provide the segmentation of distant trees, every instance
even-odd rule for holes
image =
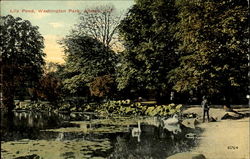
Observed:
[[[31,89],[30,89],[32,97],[35,99],[46,100],[50,102],[53,106],[57,107],[60,101],[64,96],[64,93],[62,87],[63,87],[62,82],[61,76],[62,72],[62,65],[56,63],[50,62],[48,62],[44,68],[44,73],[39,80],[38,85]]]
[[[65,38],[62,42],[65,51],[66,57],[66,62],[64,71],[65,78],[63,82],[65,88],[71,92],[69,93],[77,94],[88,93],[89,91],[86,92],[86,88],[89,88],[91,82],[93,82],[96,78],[101,76],[108,75],[112,76],[115,72],[115,67],[117,59],[115,53],[99,41],[91,37],[78,35],[73,35],[71,34]]]
[[[64,74],[65,78],[63,80],[64,88],[68,90],[75,95],[90,95],[100,97],[106,96],[111,88],[109,87],[115,85],[114,81],[115,69],[118,61],[118,57],[116,53],[112,50],[112,46],[117,42],[117,28],[121,15],[117,14],[114,14],[115,10],[113,6],[97,6],[99,7],[89,8],[79,15],[79,22],[69,35],[64,38],[60,43],[63,46],[66,57],[66,62],[64,70]]]
[[[176,15],[178,14],[173,0],[166,1],[162,0],[150,1],[152,0],[138,0],[128,12],[125,18],[121,22],[119,26],[119,33],[120,37],[123,41],[125,51],[121,53],[121,65],[118,70],[118,87],[120,90],[128,88],[137,91],[141,91],[141,95],[151,93],[151,96],[158,98],[159,97],[170,93],[171,87],[169,84],[167,75],[170,70],[176,67],[178,56],[174,50],[177,44],[174,38],[174,32],[173,27],[177,21]]]
[[[188,0],[175,0],[179,11],[178,15],[179,21],[176,26],[178,30],[175,35],[179,42],[178,50],[181,54],[179,66],[173,70],[169,76],[171,81],[174,83],[174,89],[179,92],[195,90],[204,95],[211,95],[218,93],[225,97],[228,103],[233,94],[237,88],[240,88],[241,93],[246,92],[247,78],[247,61],[249,31],[248,27],[249,17],[247,5],[247,0],[240,1],[236,0],[232,1],[226,0],[213,1],[209,0],[202,1]]]
[[[27,86],[25,87],[30,87],[34,86],[36,82],[38,82],[40,77],[42,74],[42,67],[45,63],[43,58],[45,55],[43,52],[44,45],[43,38],[39,32],[37,26],[33,26],[29,21],[19,18],[15,18],[10,15],[5,16],[1,16],[0,33],[0,55],[2,59],[1,69],[3,70],[3,103],[6,108],[7,106],[9,113],[14,109],[14,103],[15,89],[22,84]]]

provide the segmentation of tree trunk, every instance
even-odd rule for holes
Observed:
[[[3,103],[4,109],[8,110],[7,111],[10,116],[15,106],[14,105],[14,99],[15,89],[15,85],[13,73],[13,68],[8,67],[4,67],[3,72]]]
[[[11,88],[11,86],[8,88],[5,87],[3,93],[3,104],[5,109],[7,109],[9,115],[10,114],[11,114],[14,108],[15,108],[14,101],[14,90],[13,85]]]

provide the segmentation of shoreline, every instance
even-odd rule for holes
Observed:
[[[250,120],[249,116],[241,119],[233,120],[228,119],[226,120],[220,120],[227,112],[223,109],[211,109],[210,116],[218,120],[215,122],[207,122],[199,124],[196,126],[204,130],[201,134],[199,138],[199,145],[191,150],[192,153],[199,153],[204,155],[208,159],[250,159],[250,149],[249,145],[250,137],[250,128],[249,126]],[[189,108],[183,112],[193,112],[197,114],[201,118],[201,108]],[[234,109],[244,114],[245,114],[250,112],[249,108],[247,109]]]

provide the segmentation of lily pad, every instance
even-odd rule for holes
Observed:
[[[34,154],[40,157],[40,158],[53,159],[58,159],[65,158],[65,153],[68,152],[70,153],[70,156],[74,156],[76,158],[87,158],[87,157],[92,155],[94,150],[100,150],[105,152],[106,151],[112,148],[110,142],[107,138],[106,140],[100,141],[90,141],[86,140],[78,141],[71,141],[70,143],[63,141],[59,141],[49,140],[51,141],[43,140],[29,140],[27,144],[11,144],[19,142],[17,143],[23,142],[22,140],[16,141],[6,142],[1,145],[2,147],[5,151],[1,154],[3,158],[13,158],[14,153],[16,157],[20,157],[29,155]],[[41,145],[46,145],[42,147],[41,146]],[[57,146],[52,146],[55,145]],[[15,153],[18,152],[20,153]]]

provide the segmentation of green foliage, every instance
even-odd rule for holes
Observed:
[[[95,78],[100,77],[106,75],[110,75],[114,74],[116,61],[116,54],[107,47],[97,40],[90,37],[86,36],[77,35],[76,33],[71,33],[73,34],[68,35],[65,39],[61,41],[62,46],[63,45],[66,57],[66,62],[64,71],[64,77],[63,81],[64,87],[72,93],[78,94],[83,92],[88,87],[89,87],[91,82],[95,81]]]
[[[49,74],[53,76],[54,77],[60,79],[58,78],[63,78],[63,74],[64,68],[65,67],[64,64],[62,64],[51,62],[46,62],[46,64],[43,69],[44,69],[44,73],[47,74]]]
[[[110,114],[129,115],[137,115],[156,116],[166,116],[178,113],[180,113],[182,106],[182,105],[171,104],[167,105],[154,105],[152,106],[144,105],[138,102],[134,103],[127,104],[126,101],[110,101],[103,104],[98,108],[97,112],[102,113],[102,112],[106,112],[106,115]]]
[[[70,111],[71,108],[74,108],[68,103],[64,102],[59,108],[58,110],[61,111]]]
[[[63,98],[65,99],[59,103],[59,107],[58,110],[61,111],[76,112],[80,111],[81,112],[94,112],[94,110],[98,107],[98,103],[91,103],[87,102],[87,97],[65,97],[67,98]]]
[[[176,27],[178,31],[176,32],[175,37],[180,41],[178,50],[181,54],[180,63],[179,67],[171,71],[170,76],[170,81],[174,83],[174,89],[180,92],[195,90],[202,90],[201,94],[207,94],[209,95],[220,92],[226,95],[235,87],[244,87],[247,83],[247,59],[248,45],[247,41],[249,33],[248,26],[249,17],[247,5],[247,0],[240,1],[218,0],[220,1],[206,0],[201,2],[193,0],[177,0],[175,5],[179,8],[178,18],[180,19]]]
[[[44,45],[43,38],[39,32],[37,26],[33,26],[28,20],[23,20],[19,17],[15,18],[10,15],[5,16],[1,16],[0,33],[0,53],[1,68],[4,73],[3,76],[3,102],[5,106],[9,108],[9,110],[13,109],[13,100],[15,93],[15,88],[21,86],[26,88],[29,87],[33,87],[35,83],[39,80],[39,78],[42,73],[42,67],[44,64],[44,59],[45,54],[43,52]]]
[[[126,16],[121,22],[119,28],[119,35],[122,40],[126,50],[121,53],[121,64],[118,70],[118,76],[117,80],[119,89],[130,88],[142,90],[156,90],[160,93],[169,88],[167,75],[170,70],[176,66],[177,58],[178,57],[174,50],[176,43],[174,40],[172,26],[176,21],[176,12],[173,1],[155,0],[157,1],[143,0],[138,0],[134,6],[129,11]]]
[[[68,36],[67,36],[59,43],[64,47],[64,51],[66,56],[66,64],[64,68],[63,79],[63,83],[65,91],[67,91],[76,96],[92,96],[101,97],[106,96],[111,94],[111,87],[115,86],[114,83],[113,77],[115,73],[115,69],[117,62],[117,54],[112,50],[113,44],[117,44],[116,30],[120,20],[120,15],[115,13],[115,7],[108,5],[106,6],[99,6],[86,9],[85,11],[79,14],[79,20],[75,27]]]
[[[168,104],[170,105],[157,105],[153,107],[148,107],[145,112],[146,115],[153,116],[157,116],[155,115],[161,116],[165,116],[172,115],[178,113],[180,113],[182,106],[183,105]]]
[[[33,110],[40,111],[51,111],[53,107],[51,103],[46,101],[35,101],[37,102],[31,101],[18,101],[20,102],[15,102],[15,109],[18,110],[31,110],[35,111]]]

